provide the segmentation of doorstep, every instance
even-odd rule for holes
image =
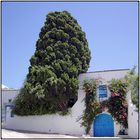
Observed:
[[[127,135],[118,135],[118,137],[123,138],[129,138],[129,136]]]
[[[122,137],[96,137],[88,135],[82,135],[83,138],[95,138],[99,139],[103,138],[110,139],[116,139],[114,138],[119,139]]]

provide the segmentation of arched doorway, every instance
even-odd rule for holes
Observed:
[[[103,113],[101,114],[100,114],[96,116],[94,121],[93,124],[93,131],[94,131],[93,133],[95,137],[106,137],[104,136],[109,137],[113,137],[114,135],[114,122],[111,115]]]

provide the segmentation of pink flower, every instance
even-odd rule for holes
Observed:
[[[112,97],[119,96],[120,96],[119,93],[115,92],[114,91],[111,95]]]

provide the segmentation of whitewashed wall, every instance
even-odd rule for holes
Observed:
[[[2,122],[5,122],[6,116],[6,110],[5,106],[9,104],[11,104],[11,103],[19,93],[19,90],[7,89],[2,89],[2,104],[1,102],[2,106]],[[11,100],[11,102],[8,101]]]
[[[9,100],[13,101],[18,94],[19,94],[19,90],[10,90],[4,89],[6,90],[2,90],[2,106],[5,104],[9,103]]]
[[[136,111],[136,107],[132,102],[131,98],[131,94],[129,91],[128,98],[128,126],[129,130],[128,128],[128,134],[130,138],[138,138],[138,112]]]
[[[84,107],[84,103],[83,99],[85,95],[86,94],[82,91],[84,90],[79,90],[78,95],[78,99],[74,106],[73,106],[71,110],[71,114],[66,116],[62,116],[58,114],[50,115],[33,116],[29,116],[23,117],[15,116],[12,118],[10,117],[6,123],[5,128],[20,130],[24,130],[41,132],[50,133],[56,133],[67,134],[76,135],[80,135],[84,134],[85,130],[83,126],[82,128],[80,125],[80,122],[77,122],[78,118],[83,114]],[[8,114],[10,114],[9,112]]]
[[[103,80],[101,81],[106,84],[107,84],[107,81],[109,81],[113,78],[119,79],[123,77],[124,77],[128,70],[125,70],[121,71],[108,71],[102,72],[86,73],[82,74],[79,76],[80,86],[78,93],[78,99],[74,106],[73,106],[71,110],[71,114],[66,116],[61,116],[57,114],[51,115],[32,116],[21,117],[19,116],[15,116],[12,118],[10,117],[6,123],[6,128],[20,130],[24,130],[40,132],[51,133],[69,134],[74,135],[81,135],[85,134],[85,128],[80,126],[81,121],[77,122],[77,120],[80,116],[81,117],[85,108],[83,98],[84,100],[85,95],[84,91],[82,89],[82,84],[85,79],[99,78]],[[116,137],[120,129],[120,127],[115,121],[114,123],[114,127],[115,132],[114,133]],[[92,136],[93,134],[93,127],[91,127],[90,135]]]

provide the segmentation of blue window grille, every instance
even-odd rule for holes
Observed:
[[[102,98],[107,97],[107,89],[106,85],[100,85],[99,88],[99,98]]]

